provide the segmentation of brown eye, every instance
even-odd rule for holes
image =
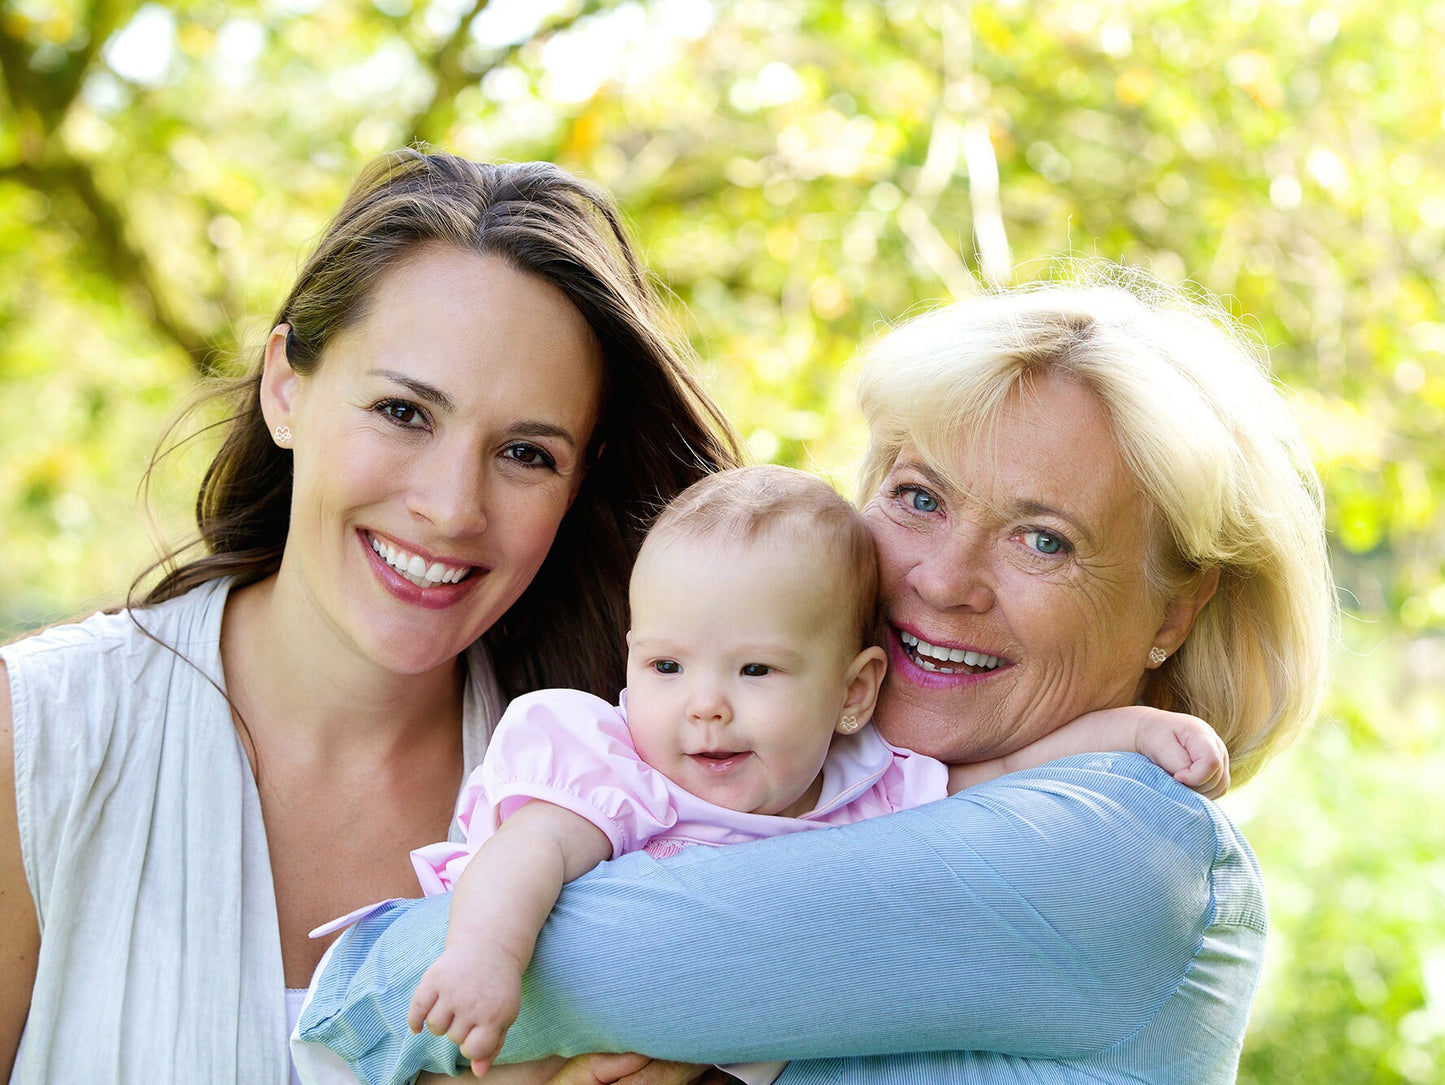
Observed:
[[[397,399],[387,399],[376,404],[373,410],[399,426],[412,427],[425,421],[425,417],[418,407],[406,401]]]
[[[539,446],[524,442],[517,442],[506,447],[502,454],[507,458],[524,465],[554,469],[556,465],[554,457],[544,449]]]

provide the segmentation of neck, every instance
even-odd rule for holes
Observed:
[[[222,625],[222,656],[228,693],[252,742],[285,749],[304,759],[336,756],[337,750],[370,748],[381,753],[413,747],[428,734],[459,734],[465,681],[464,663],[458,658],[421,675],[399,674],[339,646],[335,637],[279,589],[278,575],[231,593]]]

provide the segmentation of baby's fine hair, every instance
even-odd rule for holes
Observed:
[[[774,465],[759,465],[714,472],[686,488],[662,510],[644,541],[643,552],[667,538],[712,538],[747,541],[764,536],[787,536],[812,563],[831,561],[836,568],[839,608],[846,607],[860,649],[878,642],[878,566],[872,538],[859,511],[822,479],[800,470]]]

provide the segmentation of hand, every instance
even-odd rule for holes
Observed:
[[[1227,792],[1230,782],[1228,750],[1217,732],[1206,722],[1195,716],[1179,713],[1160,713],[1168,719],[1164,727],[1141,726],[1139,735],[1140,751],[1180,782],[1211,799],[1217,799]]]
[[[409,1028],[417,1034],[425,1027],[435,1035],[444,1035],[459,1047],[463,1056],[470,1060],[473,1073],[482,1076],[501,1049],[506,1031],[518,1014],[523,964],[487,946],[449,945],[421,978],[413,998],[408,1017]]]
[[[571,1059],[548,1081],[546,1085],[612,1085],[617,1082],[626,1085],[687,1085],[691,1083],[735,1081],[713,1067],[656,1060],[634,1053],[614,1054],[600,1053],[580,1056]]]

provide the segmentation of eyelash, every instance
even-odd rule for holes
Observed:
[[[406,429],[423,428],[430,424],[430,418],[423,408],[411,402],[397,398],[387,398],[379,401],[372,406],[371,410],[380,415],[396,426]],[[407,411],[416,419],[420,419],[420,425],[415,421],[404,420],[397,415]]]
[[[913,484],[904,484],[894,485],[890,491],[890,498],[902,501],[909,495],[922,495],[933,501],[935,506],[933,509],[920,509],[908,501],[909,512],[927,515],[939,511],[941,505],[936,496],[923,487]]]
[[[1027,536],[1033,535],[1056,540],[1058,544],[1058,549],[1052,552],[1040,550],[1035,546],[1029,545],[1026,541],[1022,544],[1039,557],[1050,558],[1071,554],[1074,548],[1068,538],[1060,533],[1043,528],[1032,527],[1016,530],[1012,536],[1023,541]]]
[[[370,409],[402,430],[424,430],[430,426],[431,418],[423,408],[409,401],[398,398],[386,398],[376,402]],[[556,458],[544,448],[531,442],[515,441],[505,446],[502,455],[525,468],[538,468],[556,471]],[[534,456],[534,461],[522,457],[526,455]],[[405,413],[411,418],[402,418]]]
[[[509,458],[527,468],[541,468],[549,470],[556,470],[556,460],[547,450],[537,445],[526,442],[513,442],[504,448],[504,453]],[[535,455],[540,462],[530,462],[512,454],[517,452],[529,453]]]
[[[902,503],[908,511],[916,514],[927,515],[940,511],[941,505],[936,496],[922,486],[909,483],[900,483],[892,487],[889,492],[891,498]],[[1064,534],[1042,527],[1022,527],[1012,532],[1011,537],[1022,540],[1030,534],[1056,540],[1059,548],[1051,552],[1042,550],[1025,542],[1023,544],[1039,557],[1049,558],[1067,555],[1073,553],[1073,545]],[[908,497],[922,495],[932,501],[935,507],[931,509],[918,509]]]

